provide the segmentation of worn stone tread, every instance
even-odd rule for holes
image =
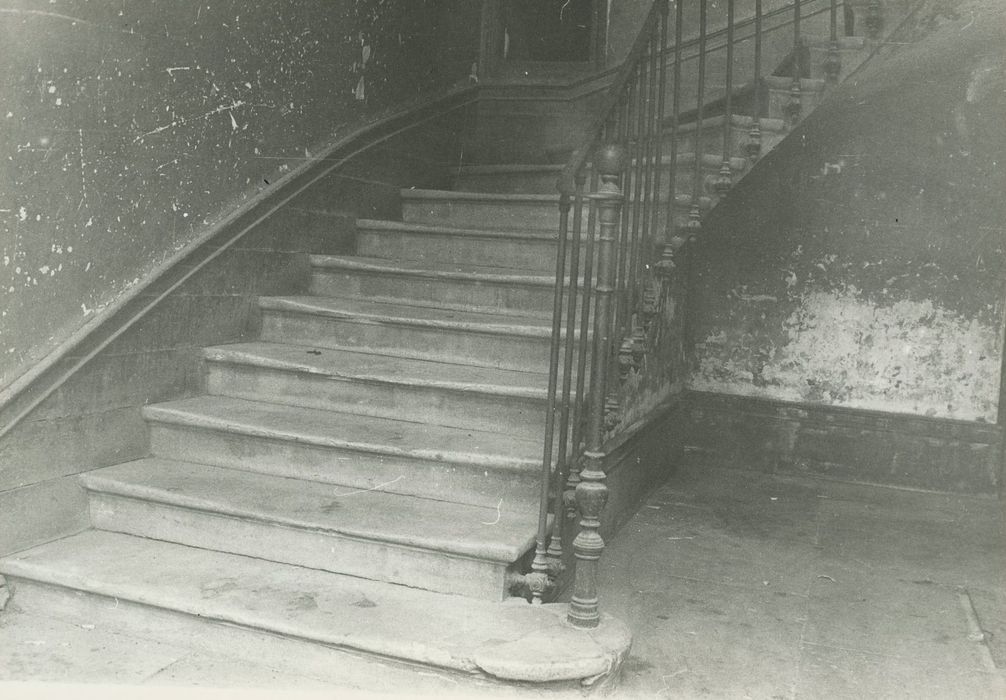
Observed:
[[[145,406],[142,413],[149,420],[207,430],[296,442],[408,458],[523,472],[532,472],[540,467],[540,446],[537,441],[503,434],[286,405],[216,396],[200,396],[192,398]]]
[[[370,490],[358,490],[296,479],[158,458],[149,458],[92,471],[81,476],[86,489],[120,496],[291,527],[435,551],[453,555],[512,564],[533,546],[536,526],[534,503],[497,509]]]
[[[308,374],[326,378],[390,384],[405,384],[414,386],[545,400],[547,396],[547,374],[540,372],[509,370],[338,349],[310,349],[302,346],[263,342],[249,342],[203,348],[203,356],[213,362],[248,365]]]
[[[464,672],[485,673],[510,680],[549,681],[586,679],[614,672],[630,647],[631,637],[625,625],[606,616],[595,630],[577,630],[564,621],[565,605],[498,604],[465,598],[116,533],[89,530],[0,560],[0,571],[14,579],[17,586],[42,584],[66,589],[71,600],[78,591],[120,602],[173,611],[214,623],[220,623],[382,656]]]
[[[364,299],[310,296],[291,297],[260,297],[259,306],[264,309],[319,315],[365,323],[379,323],[470,331],[498,335],[518,335],[547,338],[551,337],[551,320],[538,316],[526,316],[447,309],[430,306],[411,305],[402,302],[374,301]]]
[[[310,259],[312,267],[322,269],[335,269],[377,274],[405,275],[419,277],[450,280],[483,281],[501,284],[527,285],[549,287],[554,286],[554,276],[545,274],[519,273],[510,268],[415,261],[400,261],[360,256],[312,255]]]
[[[378,231],[405,232],[414,234],[446,235],[472,238],[528,240],[545,241],[558,239],[558,230],[526,229],[485,228],[476,228],[469,226],[453,226],[438,224],[370,219],[357,219],[356,224],[358,229],[366,231]],[[457,192],[448,191],[452,194]]]

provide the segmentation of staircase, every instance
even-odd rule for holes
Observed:
[[[6,558],[0,564],[22,607],[78,618],[116,611],[123,625],[198,623],[316,644],[338,662],[341,654],[364,655],[376,664],[412,663],[504,681],[580,682],[612,674],[629,648],[629,632],[614,619],[589,632],[564,624],[565,605],[523,603],[522,576],[530,570],[538,524],[542,434],[546,413],[559,206],[554,184],[563,166],[531,162],[460,166],[453,191],[402,190],[402,220],[358,220],[355,256],[312,256],[309,295],[260,299],[261,331],[258,341],[204,348],[205,394],[144,407],[150,438],[150,457],[86,473],[80,479],[90,498],[92,529]],[[730,114],[677,129],[674,168],[677,224],[684,227],[693,208],[710,209],[722,194],[715,186],[725,160],[734,183],[752,166],[747,152],[753,119]],[[759,120],[764,152],[785,136],[789,78],[769,80],[768,117]],[[824,92],[820,53],[812,50],[814,78],[803,83],[805,114]],[[864,45],[848,40],[845,68]],[[719,149],[727,118],[731,137],[726,155]],[[672,172],[670,157],[660,159],[665,183]],[[703,191],[692,191],[696,166]]]

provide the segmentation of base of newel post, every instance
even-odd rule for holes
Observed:
[[[573,549],[576,560],[576,570],[573,593],[569,607],[567,618],[571,625],[581,628],[594,628],[600,623],[599,601],[597,587],[598,561],[606,546],[599,532],[600,516],[608,498],[608,489],[604,482],[606,477],[601,464],[602,454],[587,453],[587,466],[581,473],[581,481],[576,488],[576,502],[581,515],[580,530],[574,540]]]

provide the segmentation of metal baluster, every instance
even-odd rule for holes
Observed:
[[[762,140],[760,125],[761,113],[761,96],[762,92],[761,77],[762,27],[762,0],[755,0],[755,19],[754,80],[753,86],[754,90],[754,100],[752,121],[747,146],[747,154],[749,159],[753,161],[761,156]]]
[[[645,132],[646,136],[646,177],[643,195],[643,217],[640,236],[639,249],[636,254],[636,276],[639,277],[643,268],[648,264],[651,249],[652,231],[656,217],[657,206],[654,189],[660,169],[659,157],[660,153],[657,123],[662,116],[662,107],[659,103],[658,91],[662,92],[658,83],[663,74],[662,69],[658,75],[658,57],[663,66],[660,28],[658,27],[652,33],[650,47],[648,79],[648,100]],[[666,7],[666,0],[657,0],[663,2]]]
[[[614,320],[615,337],[627,337],[630,331],[632,320],[632,310],[635,306],[634,292],[637,277],[638,255],[640,239],[640,229],[643,223],[642,217],[643,197],[647,165],[646,160],[647,155],[645,146],[647,115],[650,106],[648,101],[647,78],[649,73],[646,61],[640,61],[640,65],[638,97],[640,102],[636,122],[636,147],[633,154],[633,159],[629,161],[629,169],[633,174],[631,209],[631,231],[627,232],[627,247],[623,253],[625,267],[619,269],[620,279],[616,279],[616,301],[620,312]]]
[[[697,235],[701,225],[700,199],[703,179],[702,166],[705,76],[706,64],[707,20],[707,0],[700,0],[700,19],[699,56],[696,121],[694,164],[692,190],[692,201],[687,225],[690,231],[690,235]]]
[[[625,281],[629,246],[628,239],[632,224],[632,206],[622,206],[620,214],[620,223],[615,253],[616,287],[615,306],[610,318],[613,327],[619,327],[625,314],[623,294],[618,293],[619,285]],[[633,130],[638,121],[639,109],[636,103],[638,96],[638,79],[631,79],[629,85],[629,92],[622,129],[625,133],[617,136],[619,143],[628,144],[627,157],[630,165],[623,174],[622,190],[627,193],[631,191],[635,173],[631,165],[635,157],[635,148],[636,134]]]
[[[622,146],[612,144],[604,147],[595,154],[594,163],[602,182],[597,192],[591,195],[598,207],[598,277],[597,281],[589,414],[586,449],[584,454],[585,464],[575,491],[576,504],[581,516],[580,529],[574,540],[573,547],[576,563],[574,586],[567,619],[574,626],[584,628],[596,627],[600,620],[597,586],[597,566],[605,545],[600,533],[600,516],[608,497],[603,461],[606,378],[611,346],[609,323],[614,279],[613,250],[623,197],[617,183],[619,175],[625,166],[626,154]]]
[[[679,118],[680,118],[682,42],[683,38],[683,8],[684,0],[675,0],[675,37],[673,82],[672,97],[671,143],[669,181],[666,220],[665,248],[668,241],[674,236],[676,228],[677,171]]]
[[[802,96],[801,79],[802,75],[801,56],[802,50],[801,27],[801,0],[794,0],[794,39],[793,60],[792,64],[793,76],[790,89],[790,98],[786,108],[790,126],[794,126],[799,122],[802,111]]]
[[[569,275],[567,300],[565,349],[560,409],[560,418],[556,484],[555,492],[558,496],[554,509],[553,528],[547,552],[554,576],[562,571],[563,536],[565,515],[565,493],[569,470],[568,462],[570,403],[577,313],[580,269],[580,248],[582,232],[583,193],[586,176],[582,171],[576,175],[573,211],[572,235],[569,257]],[[578,446],[573,445],[574,455]]]
[[[659,228],[659,219],[661,190],[663,150],[663,132],[664,112],[666,105],[666,60],[665,51],[667,46],[668,20],[670,5],[670,0],[664,0],[661,8],[659,52],[658,101],[653,137],[656,142],[655,161],[655,171],[651,198],[653,203],[651,242],[651,247],[647,249],[647,255],[652,258],[655,252],[653,245],[656,241]],[[673,198],[673,182],[671,189]]]
[[[832,85],[837,84],[841,69],[841,58],[839,50],[837,19],[838,0],[830,0],[829,16],[830,28],[830,39],[828,52],[823,65],[827,80]]]
[[[718,178],[715,185],[716,190],[722,198],[728,193],[732,186],[732,171],[731,164],[732,146],[732,116],[733,66],[734,38],[734,18],[735,0],[727,0],[727,21],[726,74],[725,78],[726,90],[724,109],[723,138],[723,157]]]
[[[560,196],[560,224],[555,269],[555,285],[553,301],[553,315],[548,386],[545,436],[540,476],[539,515],[535,553],[530,572],[524,579],[531,591],[533,604],[540,604],[549,584],[548,533],[548,516],[550,503],[552,463],[554,440],[558,362],[560,352],[562,327],[562,306],[566,261],[566,245],[569,229],[570,196],[563,192]]]
[[[591,317],[594,270],[593,266],[594,254],[594,233],[596,225],[596,204],[593,199],[588,199],[588,214],[584,258],[583,286],[578,353],[575,401],[573,407],[571,444],[574,452],[574,458],[571,463],[564,496],[564,503],[571,512],[571,516],[575,514],[573,493],[580,480],[578,459],[583,438],[583,401],[587,371],[587,355],[589,344],[589,330]],[[591,174],[590,191],[597,191],[599,179],[596,167]]]

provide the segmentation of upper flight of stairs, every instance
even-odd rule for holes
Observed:
[[[21,606],[63,616],[113,615],[126,627],[147,616],[163,628],[180,629],[196,620],[317,644],[336,658],[344,651],[510,680],[575,681],[611,673],[629,647],[628,632],[614,620],[589,633],[564,625],[562,606],[506,604],[515,576],[528,571],[537,525],[537,496],[546,395],[558,213],[554,163],[465,164],[458,170],[455,191],[402,190],[402,221],[358,220],[355,256],[312,255],[308,295],[260,299],[261,335],[258,341],[204,348],[205,394],[144,408],[150,436],[150,457],[84,474],[93,529],[0,560]],[[718,196],[712,186],[722,162],[722,117],[679,128],[675,212],[681,224],[691,208],[693,167],[701,164],[701,208],[714,207]],[[735,182],[751,167],[745,152],[752,119],[736,115],[731,122],[730,168]],[[771,85],[770,116],[760,122],[765,150],[785,137],[780,86]],[[806,81],[806,114],[823,88],[821,81]],[[702,133],[703,152],[695,156],[696,133]]]

